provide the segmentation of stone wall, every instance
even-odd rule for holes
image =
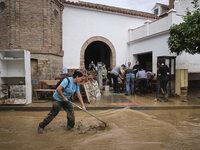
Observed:
[[[62,3],[58,0],[13,0],[12,2],[7,0],[0,0],[1,3],[5,3],[5,9],[0,14],[0,19],[2,20],[0,23],[0,36],[1,42],[0,49],[24,49],[29,50],[33,53],[51,53],[56,55],[63,56],[62,45],[62,15],[63,7]]]
[[[55,77],[59,77],[62,72],[62,64],[63,60],[59,56],[46,54],[32,54],[31,57],[31,65],[32,69],[31,73],[32,79],[45,80],[43,79],[48,80],[55,79]],[[36,62],[38,63],[35,63]]]
[[[8,1],[4,0],[0,0],[0,48],[3,49],[8,48],[9,44],[9,19],[7,19],[9,15],[9,9],[7,9],[8,5]]]
[[[61,1],[62,0],[5,0],[0,0],[0,50],[11,49],[23,49],[31,51],[31,57],[34,63],[32,71],[32,79],[52,79],[60,74],[62,70],[63,58],[64,53],[62,50],[62,12],[64,8]],[[1,6],[5,5],[4,10]]]

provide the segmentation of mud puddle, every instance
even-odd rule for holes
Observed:
[[[163,111],[136,111],[126,108],[124,109],[97,111],[90,111],[96,116],[97,116],[109,124],[106,128],[101,122],[81,111],[75,111],[76,123],[74,130],[66,130],[66,115],[64,111],[60,112],[56,118],[45,128],[44,134],[38,134],[37,129],[38,123],[43,120],[48,112],[0,112],[0,149],[3,150],[12,149],[16,150],[39,149],[48,150],[61,149],[74,150],[78,149],[89,150],[100,150],[104,149],[125,150],[129,150],[136,149],[134,150],[152,149],[156,150],[165,149],[172,149],[176,150],[183,149],[200,149],[200,118],[199,116],[200,110],[195,110],[187,111],[189,110]]]

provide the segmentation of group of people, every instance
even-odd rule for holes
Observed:
[[[128,67],[123,64],[120,66],[115,66],[110,72],[110,73],[112,80],[113,85],[114,93],[120,93],[120,88],[119,84],[123,84],[123,80],[125,83],[126,90],[125,95],[132,95],[134,94],[136,90],[134,89],[138,89],[138,94],[141,95],[145,95],[147,88],[151,88],[151,82],[152,80],[155,76],[155,74],[149,71],[144,70],[140,65],[139,61],[136,61],[136,63],[132,68],[132,66],[131,62],[128,62]],[[168,79],[167,74],[169,70],[168,66],[165,64],[165,60],[163,59],[158,62],[157,81],[157,89],[156,96],[158,99],[160,90],[160,88],[163,95],[164,95],[164,99],[167,99],[167,88]],[[106,82],[108,73],[105,64],[103,64],[102,69],[103,80],[105,84]],[[89,72],[90,71],[96,71],[97,69],[93,61],[92,60],[88,67]]]
[[[113,80],[113,88],[115,93],[120,93],[119,84],[118,79],[125,80],[126,82],[126,90],[125,95],[133,95],[135,91],[135,87],[137,87],[140,95],[144,95],[145,94],[147,89],[147,85],[148,85],[152,84],[149,82],[154,78],[155,74],[149,71],[147,72],[140,66],[139,61],[136,61],[136,63],[132,68],[131,63],[132,62],[128,62],[128,66],[127,67],[123,64],[124,65],[114,67],[111,72],[111,76]],[[167,88],[166,88],[168,80],[167,75],[167,74],[169,71],[169,69],[167,65],[165,65],[165,61],[163,59],[162,61],[157,64],[159,64],[157,76],[157,93],[156,95],[158,98],[159,94],[159,93],[160,88],[165,98],[167,101]]]
[[[139,62],[140,61],[136,61],[136,63],[132,68],[131,63],[132,62],[128,62],[128,66],[127,67],[123,64],[124,65],[114,67],[111,72],[111,74],[113,81],[113,88],[115,93],[120,93],[118,81],[118,78],[122,79],[120,80],[125,80],[126,77],[126,91],[125,95],[134,94],[134,89],[135,79],[139,79],[139,82],[138,82],[140,90],[140,93],[144,93],[145,92],[144,89],[146,82],[147,76],[145,71],[140,67]],[[131,86],[131,91],[130,89]]]

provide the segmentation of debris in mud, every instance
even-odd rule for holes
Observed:
[[[154,98],[154,102],[168,102],[168,100],[166,99],[160,99],[156,98],[155,100]]]
[[[182,100],[182,102],[188,102],[188,100]]]
[[[96,123],[92,122],[92,123],[81,120],[82,121],[78,121],[75,126],[74,131],[78,133],[79,134],[85,134],[89,132],[96,132],[101,130],[105,130],[108,126],[108,124],[106,125],[103,123]]]

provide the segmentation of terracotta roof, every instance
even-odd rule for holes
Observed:
[[[168,16],[168,13],[165,13],[159,16],[160,17],[162,18]]]
[[[80,1],[78,2],[74,2],[66,0],[64,2],[64,3],[69,5],[78,6],[91,8],[96,9],[107,11],[115,12],[129,15],[144,17],[146,18],[159,19],[159,17],[153,14],[139,11],[134,10],[126,9],[115,7],[99,4],[92,3]]]

